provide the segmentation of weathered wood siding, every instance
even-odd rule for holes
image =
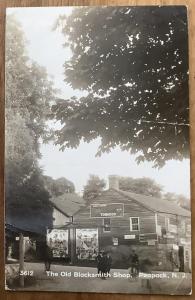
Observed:
[[[110,204],[113,203],[122,203],[124,206],[124,216],[120,217],[110,217],[110,232],[105,232],[103,224],[103,218],[92,218],[90,215],[90,205],[83,208],[74,216],[74,222],[77,228],[98,228],[99,244],[99,249],[103,249],[111,253],[113,260],[113,265],[116,267],[126,267],[131,253],[132,249],[136,249],[141,261],[149,260],[152,264],[152,268],[158,270],[165,270],[173,271],[172,253],[173,253],[173,245],[177,245],[174,249],[179,249],[180,244],[182,247],[182,239],[186,250],[186,242],[188,242],[187,234],[190,222],[189,218],[182,217],[171,214],[154,212],[132,199],[115,190],[109,190],[102,193],[102,195],[96,198],[91,204],[104,203]],[[130,217],[139,217],[139,231],[130,231]],[[174,250],[174,254],[178,262],[178,250]],[[116,244],[113,242],[117,240]],[[130,238],[126,237],[127,234]]]
[[[61,213],[59,210],[54,207],[53,210],[52,219],[53,217],[53,227],[57,226],[61,226],[66,224],[66,223],[70,221],[70,218]]]
[[[190,242],[191,234],[190,228],[191,223],[190,218],[186,217],[178,216],[171,214],[162,213],[158,213],[157,216],[157,225],[161,227],[162,231],[162,235],[160,236],[159,236],[161,244],[162,243],[182,244],[181,243],[181,239],[185,239],[186,243],[189,239]],[[165,234],[163,236],[163,233],[167,233]]]
[[[103,218],[91,218],[90,213],[90,205],[83,208],[75,214],[74,219],[76,226],[86,228],[94,227],[98,227],[101,235],[107,237],[111,235],[114,236],[123,236],[126,234],[135,234],[154,233],[156,232],[155,213],[137,203],[136,201],[128,199],[124,196],[114,190],[110,190],[103,192],[101,196],[97,197],[92,203],[124,203],[124,217],[110,217],[111,223],[111,232],[104,232],[103,227]],[[139,217],[140,231],[130,231],[130,217]]]

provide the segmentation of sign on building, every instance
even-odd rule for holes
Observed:
[[[68,230],[60,229],[48,229],[47,232],[47,245],[52,249],[52,253],[53,257],[58,258],[65,258],[68,253]]]
[[[80,229],[76,229],[76,251],[77,259],[82,260],[86,259],[87,260],[95,260],[97,256],[98,252],[98,228],[85,228],[87,229],[82,228]]]
[[[124,215],[124,204],[120,203],[108,203],[110,204],[102,203],[103,204],[99,203],[95,204],[91,204],[90,209],[90,214],[91,218],[104,218],[119,217],[123,217]]]
[[[156,233],[148,233],[144,234],[140,234],[139,237],[140,242],[147,242],[152,240],[153,241],[158,241],[158,238]]]
[[[169,223],[168,230],[172,233],[177,233],[177,226]]]
[[[156,244],[156,240],[148,240],[148,246],[154,246]]]
[[[114,237],[112,238],[113,244],[114,246],[118,246],[118,238]]]
[[[124,235],[124,239],[129,240],[137,238],[136,237],[136,235]]]

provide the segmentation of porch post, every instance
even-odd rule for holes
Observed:
[[[70,250],[71,264],[74,264],[75,262],[75,252],[76,236],[76,230],[72,225],[70,228]]]

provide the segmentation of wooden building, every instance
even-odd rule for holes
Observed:
[[[170,201],[123,191],[119,189],[117,176],[109,176],[109,189],[103,192],[91,202],[82,208],[74,214],[73,229],[73,237],[71,243],[71,249],[75,264],[86,264],[94,261],[98,251],[103,250],[110,252],[113,260],[113,267],[123,268],[128,268],[130,263],[129,257],[133,249],[138,253],[141,266],[150,265],[152,270],[191,271],[191,215],[189,211]]]
[[[47,229],[47,234],[46,238],[48,246],[52,249],[53,257],[54,260],[63,260],[63,262],[69,262],[74,260],[75,255],[73,249],[75,242],[73,236],[73,216],[80,208],[84,206],[84,200],[80,196],[75,193],[65,193],[57,197],[51,199],[52,208],[52,226]]]

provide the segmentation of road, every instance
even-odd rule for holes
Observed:
[[[64,265],[51,265],[51,272],[46,273],[44,269],[44,264],[38,263],[25,263],[25,270],[31,271],[29,274],[25,276],[25,287],[21,288],[17,287],[16,290],[50,291],[87,292],[112,293],[127,293],[146,294],[150,293],[155,294],[189,294],[191,289],[191,274],[164,272],[158,272],[146,275],[155,277],[152,279],[145,278],[146,274],[140,274],[140,278],[134,279],[128,277],[129,275],[127,270],[121,270],[115,269],[111,270],[111,276],[105,280],[97,277],[97,270],[94,268],[72,266],[70,265],[62,266]]]

